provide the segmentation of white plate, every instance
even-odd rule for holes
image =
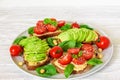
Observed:
[[[87,72],[80,74],[75,74],[70,76],[69,79],[73,79],[82,78],[90,75],[98,71],[108,64],[108,63],[111,59],[113,54],[113,45],[111,40],[111,43],[109,47],[103,51],[103,54],[104,56],[102,60],[103,62],[103,64],[98,65],[94,67]],[[37,73],[35,71],[31,71],[27,70],[26,66],[25,65],[21,67],[18,65],[19,60],[20,61],[23,61],[23,58],[19,56],[17,57],[12,57],[11,55],[11,57],[13,61],[17,66],[18,68],[19,66],[19,69],[31,75],[32,76],[36,77],[40,79],[46,79],[46,78],[38,76],[37,77]],[[89,24],[87,22],[87,24],[91,26],[96,30],[102,35],[104,35],[108,37],[106,33],[103,33],[105,32],[99,29],[98,30],[98,26]],[[50,79],[66,79],[63,74],[58,74],[56,75],[49,78]],[[28,36],[28,35],[27,31],[22,32],[18,37],[21,36],[24,36],[22,35],[27,36]]]

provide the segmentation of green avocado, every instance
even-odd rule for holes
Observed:
[[[45,59],[47,55],[46,54],[49,47],[46,41],[42,40],[37,37],[33,36],[29,37],[27,37],[27,38],[20,41],[19,45],[23,46],[25,58],[25,60],[32,62],[35,62],[40,61]]]
[[[61,41],[65,41],[72,40],[79,42],[88,42],[95,41],[96,40],[96,36],[97,38],[98,36],[95,31],[89,29],[83,28],[79,28],[81,29],[70,29],[58,35],[58,37]]]

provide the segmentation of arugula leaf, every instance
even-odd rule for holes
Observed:
[[[71,29],[71,25],[70,24],[66,24],[60,28],[61,30],[65,31],[69,29]]]
[[[91,59],[87,62],[88,64],[96,66],[97,65],[103,63],[100,59],[94,58]]]
[[[64,41],[59,44],[60,48],[61,46],[63,50],[66,51],[68,50],[66,49],[73,48],[74,48],[76,44],[76,41],[68,40],[70,41]]]
[[[50,65],[47,65],[36,68],[36,72],[37,72],[39,76],[45,77],[49,77],[54,75],[57,74],[56,68],[52,65],[48,64]],[[40,73],[41,68],[42,69],[46,71],[44,73]]]
[[[53,42],[54,39],[52,38],[47,38],[46,40],[48,44],[50,47],[54,47],[55,46]]]
[[[81,55],[83,54],[81,50],[78,54],[78,57],[83,56]]]
[[[80,27],[81,28],[86,28],[92,30],[94,29],[85,24],[81,24]]]
[[[72,64],[68,64],[65,69],[64,72],[65,77],[68,78],[73,71],[74,67],[74,65]]]
[[[19,44],[20,41],[28,37],[24,36],[21,36],[21,37],[16,38],[13,43],[14,44]]]
[[[34,32],[34,27],[30,27],[29,29],[28,27],[28,34],[31,34],[31,36]]]

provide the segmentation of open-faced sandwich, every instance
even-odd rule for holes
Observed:
[[[20,62],[17,64],[22,65],[26,65],[27,69],[30,70],[36,70],[39,76],[48,77],[55,75],[59,73],[62,74],[63,72],[66,78],[67,78],[72,74],[80,74],[84,72],[88,71],[95,66],[100,64],[104,62],[102,60],[103,56],[102,51],[103,50],[109,47],[110,43],[110,41],[106,36],[102,36],[99,32],[96,31],[88,25],[84,24],[79,24],[76,22],[66,22],[65,20],[61,20],[57,21],[56,19],[52,18],[46,18],[43,20],[41,20],[36,23],[36,26],[32,27],[29,28],[28,31],[29,36],[21,36],[15,39],[15,40],[10,48],[10,50],[11,56],[15,57],[20,56],[22,57],[24,62]]]

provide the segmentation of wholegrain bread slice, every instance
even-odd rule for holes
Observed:
[[[59,35],[62,31],[60,30],[58,30],[54,32],[49,32],[42,34],[36,34],[34,33],[33,35],[38,37],[42,39],[55,36]]]
[[[26,60],[25,59],[25,55],[22,57],[24,57],[24,61],[28,70],[35,70],[36,68],[46,64],[49,63],[50,59],[47,55],[45,59],[38,62],[30,62]]]

